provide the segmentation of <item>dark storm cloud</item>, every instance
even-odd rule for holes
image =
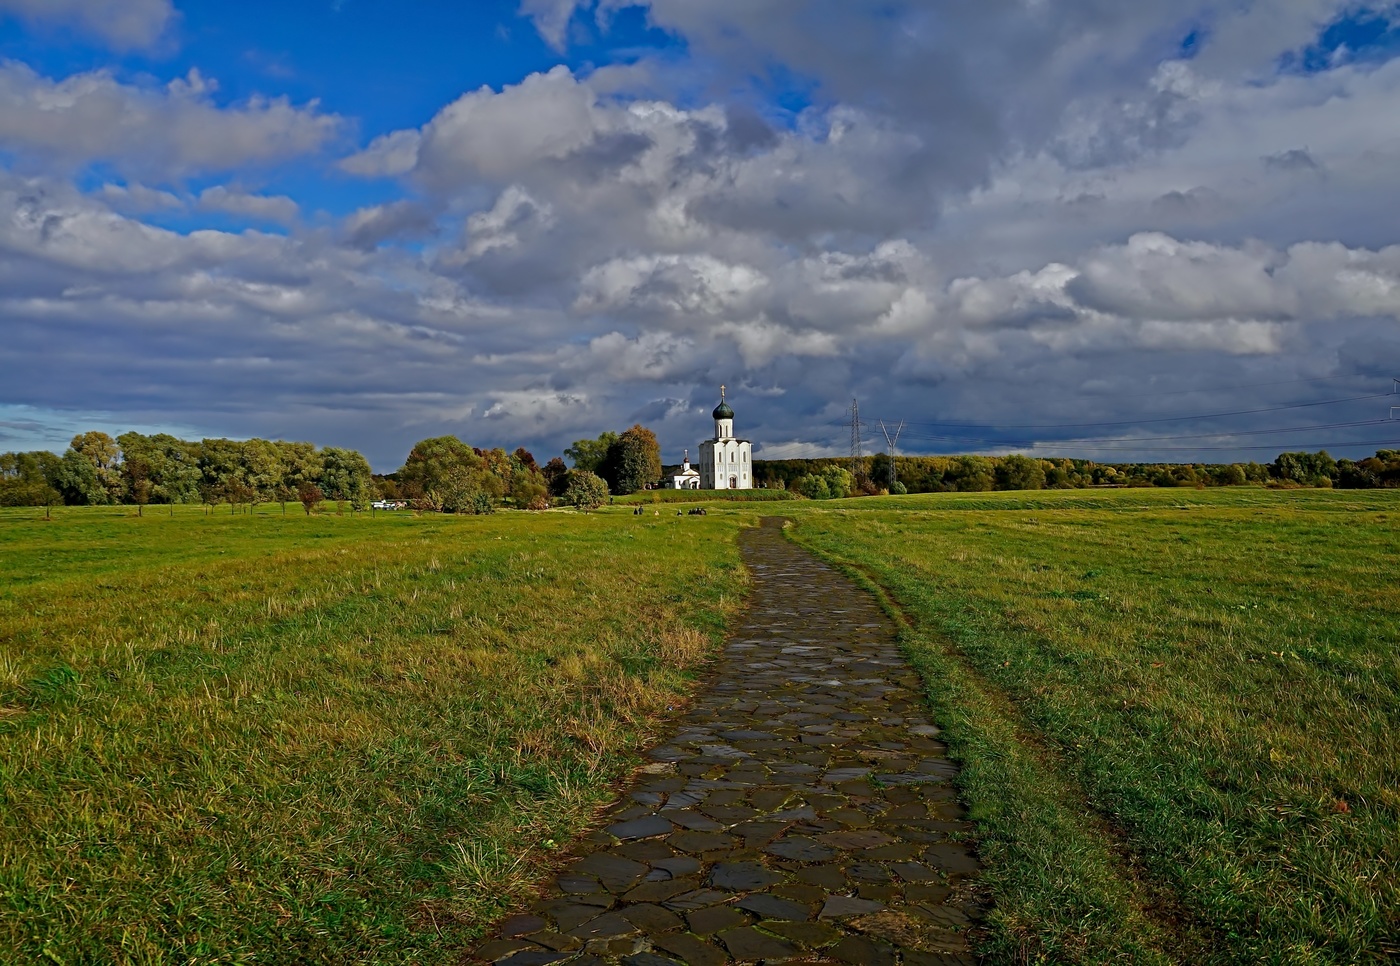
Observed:
[[[869,416],[989,424],[982,435],[911,431],[907,449],[954,451],[1039,443],[1043,453],[1074,431],[1028,435],[1015,425],[1126,419],[1125,435],[1151,435],[1154,416],[1246,408],[1259,392],[1231,386],[1283,382],[1302,395],[1328,391],[1299,379],[1378,379],[1400,315],[1400,200],[1394,139],[1374,121],[1400,104],[1400,62],[1344,66],[1310,75],[1274,73],[1280,54],[1305,46],[1343,5],[1319,0],[1232,4],[1079,2],[867,5],[769,0],[652,1],[647,16],[685,39],[689,62],[576,72],[563,67],[461,94],[420,128],[388,132],[339,164],[343,173],[401,180],[404,196],[305,228],[287,205],[224,185],[208,203],[286,217],[288,232],[168,231],[139,220],[139,213],[198,206],[179,178],[321,151],[340,122],[278,101],[219,108],[188,78],[180,89],[136,89],[100,74],[53,81],[11,66],[2,78],[12,105],[0,137],[29,158],[61,157],[68,171],[102,158],[144,180],[85,195],[61,174],[0,178],[0,351],[11,401],[59,410],[110,411],[148,422],[173,413],[212,432],[287,436],[364,447],[379,469],[393,469],[416,438],[452,431],[478,445],[526,445],[546,457],[576,438],[643,420],[657,430],[669,459],[706,434],[719,383],[730,385],[740,429],[765,456],[844,451],[851,395]],[[111,117],[87,130],[70,114],[36,106],[59,95],[104,105]],[[542,0],[529,8],[561,44],[575,4]],[[773,100],[773,77],[790,77],[803,96],[782,109]],[[1206,38],[1192,60],[1181,58],[1181,37],[1199,27]]]

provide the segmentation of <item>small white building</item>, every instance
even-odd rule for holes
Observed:
[[[673,476],[671,482],[671,488],[678,490],[697,490],[701,488],[701,474],[696,468],[692,466],[688,458],[688,450],[686,450],[680,472]]]
[[[735,438],[733,434],[734,413],[725,400],[725,387],[721,385],[721,403],[711,412],[715,422],[715,438],[700,443],[700,487],[706,489],[748,490],[753,488],[752,446],[751,441]]]

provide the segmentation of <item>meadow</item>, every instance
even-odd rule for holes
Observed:
[[[560,513],[459,517],[394,513],[312,516],[265,506],[255,513],[205,515],[198,508],[84,509],[2,511],[0,520],[0,962],[135,963],[453,962],[491,920],[527,892],[570,838],[583,828],[693,686],[745,584],[733,540],[736,519]]]
[[[734,535],[765,513],[792,517],[791,537],[846,568],[888,603],[961,771],[958,788],[976,823],[991,910],[981,948],[990,962],[1356,964],[1400,957],[1400,589],[1394,579],[1400,492],[1218,488],[967,493],[775,504],[709,503],[707,517],[676,516],[674,506],[480,516],[248,512],[117,508],[0,511],[0,962],[455,962],[492,919],[529,893],[695,688],[745,590]]]
[[[1389,961],[1400,955],[1400,596],[1393,567],[1400,554],[1400,492],[1235,489],[1137,490],[938,495],[801,506],[795,538],[862,577],[903,620],[905,649],[926,678],[930,702],[962,767],[961,791],[977,824],[994,907],[983,949],[994,962],[1353,963]]]

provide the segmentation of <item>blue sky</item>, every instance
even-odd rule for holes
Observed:
[[[911,419],[910,452],[1023,451],[1108,458],[1270,458],[1279,449],[1315,444],[1356,456],[1392,439],[1384,393],[1400,369],[1400,144],[1391,133],[1400,98],[1396,4],[1301,0],[1233,4],[1149,0],[1115,9],[1086,0],[940,6],[897,0],[874,7],[828,0],[611,0],[401,4],[380,0],[220,3],[185,0],[0,0],[0,368],[0,448],[61,447],[79,429],[169,428],[189,435],[284,436],[364,449],[378,469],[393,469],[416,439],[450,431],[477,445],[527,445],[547,458],[577,437],[648,421],[671,457],[706,434],[718,383],[730,385],[741,428],[767,457],[842,452],[850,397],[873,419]]]

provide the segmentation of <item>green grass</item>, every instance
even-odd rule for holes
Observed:
[[[1400,957],[1400,585],[1393,566],[1400,557],[1400,492],[1263,491],[1243,488],[938,495],[795,505],[797,539],[880,585],[906,617],[905,647],[928,681],[930,699],[964,768],[960,782],[978,827],[994,908],[985,950],[996,962],[1359,963]]]
[[[0,511],[0,961],[83,963],[453,963],[492,918],[528,891],[569,837],[582,828],[692,687],[744,585],[733,539],[739,517],[634,517],[625,510],[457,518],[395,514],[307,517],[296,506],[247,514],[113,510]]]

